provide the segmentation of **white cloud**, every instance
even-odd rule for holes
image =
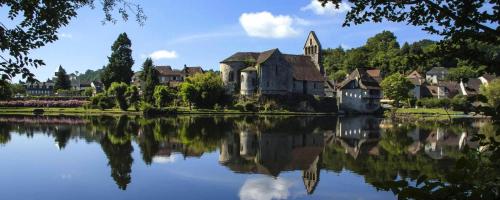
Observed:
[[[152,160],[154,164],[155,163],[162,164],[170,163],[174,163],[176,160],[177,159],[176,156],[172,155],[170,156],[154,156]]]
[[[351,6],[348,3],[342,2],[339,4],[339,8],[336,8],[334,4],[330,3],[326,4],[325,8],[322,5],[318,0],[311,0],[311,1],[308,5],[301,8],[302,11],[307,11],[312,10],[315,14],[320,15],[334,15],[347,12],[351,10]]]
[[[159,50],[150,54],[149,57],[150,57],[154,60],[169,59],[173,59],[178,57],[176,51]]]
[[[62,33],[58,34],[58,37],[63,38],[72,38],[73,37],[72,34],[66,33]]]
[[[252,37],[269,38],[283,38],[290,37],[298,35],[300,31],[293,27],[296,22],[291,16],[285,15],[280,15],[274,16],[271,12],[263,11],[265,12],[248,13],[244,13],[241,15],[239,20],[241,25],[248,35]]]
[[[240,190],[239,194],[240,200],[261,200],[282,199],[286,199],[290,196],[289,188],[293,185],[290,181],[280,178],[275,179],[268,177],[262,177],[260,178],[247,179]]]

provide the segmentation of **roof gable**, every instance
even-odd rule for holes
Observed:
[[[311,39],[315,41],[320,48],[321,46],[321,44],[315,32],[314,31],[310,31],[310,32],[304,44],[304,48],[305,48],[310,40]]]
[[[363,89],[380,89],[380,86],[378,82],[372,77],[368,74],[366,69],[360,68],[356,68],[346,79],[339,84],[338,88],[341,89],[348,85],[348,83],[349,83],[354,80],[358,80],[359,82],[359,87]]]

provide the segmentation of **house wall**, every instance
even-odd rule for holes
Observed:
[[[347,112],[362,113],[372,113],[376,111],[380,108],[380,99],[376,98],[362,98],[369,96],[369,91],[357,88],[355,89],[343,89],[337,91],[337,101],[339,110],[343,110]]]
[[[220,63],[221,77],[224,85],[228,94],[233,94],[239,90],[240,88],[240,70],[246,67],[249,67],[243,62],[232,62],[228,63]],[[232,81],[231,79],[230,81],[231,73],[233,78]]]
[[[416,98],[416,99],[420,99],[421,97],[421,85],[414,85],[414,88],[410,91],[410,95]]]
[[[292,67],[283,59],[279,56],[274,55],[269,58],[266,62],[262,63],[258,69],[260,70],[259,73],[260,77],[259,84],[259,89],[261,94],[280,94],[284,95],[292,91]]]

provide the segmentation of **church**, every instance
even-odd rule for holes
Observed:
[[[246,96],[261,95],[284,95],[297,94],[323,96],[325,95],[324,89],[325,73],[321,61],[321,45],[314,31],[311,31],[308,36],[303,47],[303,55],[284,54],[278,49],[273,49],[262,52],[238,52],[220,62],[220,67],[222,79],[227,92],[230,94],[238,94]]]

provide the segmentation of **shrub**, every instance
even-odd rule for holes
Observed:
[[[165,116],[169,115],[173,115],[177,114],[177,109],[175,108],[158,108],[154,107],[149,104],[149,106],[143,107],[143,113],[145,117]]]
[[[103,93],[100,93],[95,96],[91,98],[91,105],[97,107],[102,110],[109,109],[113,107],[114,107],[114,102],[112,97],[110,97]]]
[[[93,94],[93,89],[91,88],[86,88],[82,93],[83,96],[91,97]]]
[[[417,101],[417,105],[422,107],[431,108],[443,108],[447,109],[451,106],[451,102],[450,99],[446,99],[428,98],[422,98]]]
[[[137,87],[138,86],[131,85],[133,86],[128,87],[126,94],[129,105],[133,105],[135,110],[137,111],[139,110],[139,106],[140,100],[139,91]]]
[[[214,110],[221,111],[219,110],[223,110],[223,109],[219,104],[215,104],[214,106]]]
[[[128,89],[128,85],[122,82],[118,83],[117,82],[113,82],[110,87],[108,91],[111,94],[115,96],[116,101],[118,104],[120,109],[125,111],[127,110],[129,106],[127,100],[126,93]]]
[[[155,87],[154,96],[156,103],[158,107],[164,107],[171,103],[175,98],[176,96],[175,91],[168,87],[168,86],[161,85]]]
[[[269,100],[265,101],[265,102],[263,106],[264,111],[268,112],[271,111],[279,110],[279,106],[277,102],[276,104],[276,101],[272,100]]]

